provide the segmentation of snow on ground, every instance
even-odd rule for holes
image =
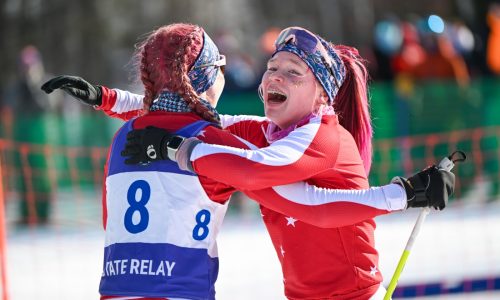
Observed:
[[[11,300],[38,299],[98,299],[97,291],[101,270],[103,236],[98,215],[91,215],[93,220],[83,224],[68,220],[59,222],[59,226],[42,229],[24,229],[8,228],[8,275]],[[437,281],[445,281],[451,285],[465,278],[500,276],[500,206],[497,200],[497,204],[451,207],[442,212],[432,212],[424,223],[400,280],[400,285]],[[242,219],[230,215],[225,221],[219,238],[220,272],[217,284],[217,300],[284,299],[280,267],[270,240],[261,221],[253,217]],[[380,268],[385,278],[384,284],[387,286],[408,238],[419,211],[413,210],[377,218],[377,247],[380,253]],[[500,299],[500,292],[492,292],[421,298],[423,299]]]

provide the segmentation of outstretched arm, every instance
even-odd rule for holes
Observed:
[[[144,96],[117,89],[110,89],[105,87],[101,87],[102,91],[103,99],[101,105],[95,108],[101,110],[107,115],[115,118],[119,118],[126,121],[138,116],[141,114],[143,105],[143,97]]]
[[[42,85],[41,89],[47,93],[51,93],[55,90],[60,89],[72,96],[83,104],[92,106],[97,109],[101,110],[109,116],[122,119],[126,121],[141,114],[143,103],[143,96],[116,89],[110,89],[106,87],[92,84],[80,77],[65,75],[61,75],[51,79]]]
[[[140,115],[143,105],[143,97],[145,96],[118,89],[111,89],[104,86],[92,84],[80,77],[67,75],[60,75],[49,80],[42,85],[41,89],[47,93],[51,93],[57,89],[61,89],[85,105],[90,105],[97,109],[101,110],[109,116],[122,119],[126,121],[136,116]],[[265,117],[245,115],[231,116],[233,115],[220,115],[222,128],[231,127],[236,131],[241,131],[248,130],[248,123],[262,122],[266,120]]]

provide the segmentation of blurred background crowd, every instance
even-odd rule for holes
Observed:
[[[140,2],[131,0],[79,1],[49,0],[0,0],[0,47],[2,51],[0,81],[0,103],[3,110],[48,111],[71,114],[84,108],[71,101],[64,101],[55,95],[49,98],[40,94],[38,86],[52,74],[76,74],[105,85],[141,91],[130,59],[135,46],[147,32],[164,24],[181,21],[201,24],[212,35],[228,61],[226,76],[226,94],[235,93],[255,92],[265,66],[265,62],[273,50],[273,41],[281,28],[293,25],[309,28],[333,42],[356,46],[367,60],[372,79],[376,82],[392,81],[402,96],[412,92],[413,80],[451,80],[463,87],[467,87],[474,78],[500,76],[500,1],[484,0],[437,0],[408,1],[386,0],[324,1],[320,0],[302,1],[254,0],[169,1],[155,0]],[[24,101],[31,101],[33,105],[25,105]]]
[[[101,188],[104,164],[110,140],[122,121],[109,118],[58,91],[47,96],[39,88],[47,79],[60,74],[78,75],[93,83],[142,93],[132,58],[135,46],[153,29],[174,22],[189,22],[203,26],[226,56],[226,87],[217,108],[222,114],[264,114],[256,91],[267,60],[274,49],[273,41],[281,29],[290,26],[303,26],[337,44],[355,46],[366,60],[370,73],[370,101],[374,130],[374,148],[372,169],[369,175],[371,186],[387,184],[393,176],[412,173],[436,162],[456,148],[466,152],[469,159],[456,167],[457,185],[450,207],[438,216],[439,220],[432,227],[442,229],[442,235],[429,235],[433,240],[422,244],[423,259],[414,261],[428,269],[424,276],[433,275],[436,282],[428,278],[416,280],[417,295],[500,289],[499,241],[493,220],[498,220],[500,192],[500,0],[179,0],[0,0],[0,268],[5,258],[4,247],[13,247],[9,258],[12,293],[20,299],[64,299],[82,292],[81,299],[91,299],[87,291],[94,291],[98,283],[81,284],[99,259],[88,259],[85,255],[102,246],[86,245],[81,238],[87,233],[101,245],[101,233]],[[254,221],[261,215],[255,204],[236,193],[229,207],[229,216],[240,222]],[[381,242],[390,250],[401,251],[391,245],[397,227],[391,225],[377,230],[388,237]],[[240,274],[229,277],[254,285],[234,289],[268,292],[253,277],[242,280]],[[453,274],[445,278],[430,258],[450,263],[461,272],[446,267]],[[249,257],[260,258],[252,252],[260,246],[244,244],[249,235],[237,233],[243,239],[233,244],[248,245]],[[1,237],[3,224],[7,224],[7,244]],[[2,204],[5,204],[6,220],[2,220]],[[81,264],[81,272],[72,269],[77,262]],[[450,247],[438,246],[436,239]],[[234,291],[230,290],[228,299],[233,299]],[[3,282],[7,277],[5,272],[0,277]],[[66,240],[77,238],[73,245]],[[263,298],[250,294],[249,299]],[[263,266],[260,261],[249,265]]]
[[[493,182],[490,199],[498,195],[499,169],[498,155],[499,142],[488,129],[500,125],[500,0],[430,0],[410,1],[388,0],[283,1],[275,0],[145,0],[0,0],[0,116],[0,152],[8,179],[4,179],[8,198],[21,199],[21,222],[28,222],[29,216],[35,213],[41,221],[48,219],[50,202],[63,187],[90,182],[93,189],[99,184],[104,157],[96,156],[90,147],[97,147],[103,154],[120,121],[110,119],[59,92],[47,95],[40,90],[41,84],[54,75],[69,74],[82,76],[91,82],[142,93],[131,57],[135,46],[149,32],[162,25],[174,22],[189,22],[203,25],[227,58],[226,87],[218,108],[220,112],[234,114],[263,114],[256,90],[267,61],[274,48],[274,39],[282,28],[293,25],[308,28],[335,43],[356,46],[366,60],[371,74],[371,103],[376,143],[373,171],[370,176],[372,184],[385,184],[393,175],[409,173],[458,145],[470,152],[477,148],[473,142],[479,143],[479,163],[464,169],[470,182],[475,182],[478,176]],[[456,138],[437,150],[418,145],[418,135],[443,134]],[[75,163],[68,160],[68,148],[76,153]]]
[[[474,77],[500,74],[500,10],[498,1],[487,0],[477,1],[470,0],[406,1],[389,0],[323,1],[277,1],[249,0],[174,1],[151,0],[144,3],[132,0],[78,1],[48,0],[0,0],[0,46],[2,50],[0,88],[4,92],[11,82],[25,75],[30,67],[53,74],[64,73],[76,73],[107,85],[127,85],[134,79],[129,62],[134,46],[144,34],[164,24],[180,21],[197,23],[205,27],[228,58],[227,87],[230,91],[254,90],[263,70],[265,61],[273,49],[274,38],[281,28],[293,25],[309,28],[333,42],[356,46],[367,60],[373,80],[393,80],[403,74],[419,79],[454,79],[460,84],[466,84]]]

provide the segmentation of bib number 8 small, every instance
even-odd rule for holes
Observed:
[[[148,227],[149,219],[149,212],[145,206],[148,202],[150,198],[151,192],[150,185],[146,181],[142,180],[138,180],[133,182],[129,188],[127,194],[127,200],[130,206],[126,211],[124,217],[124,225],[127,230],[131,233],[135,234],[139,233],[143,231]],[[139,222],[135,225],[133,221],[133,217],[136,212],[139,214]],[[141,197],[137,202],[136,195],[138,190],[141,190]]]
[[[208,236],[209,232],[209,229],[207,225],[209,224],[211,215],[209,211],[205,209],[203,209],[198,212],[195,217],[196,223],[196,225],[193,230],[192,235],[193,239],[197,240],[199,241],[204,239]]]

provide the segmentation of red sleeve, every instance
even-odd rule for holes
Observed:
[[[247,149],[254,146],[246,141],[245,141],[234,135],[227,130],[222,130],[213,126],[208,126],[198,134],[197,138],[207,143],[218,144]],[[230,185],[220,182],[208,177],[198,174],[200,181],[207,192],[210,191],[209,196],[212,200],[221,203],[225,203],[227,200],[236,189]]]
[[[377,216],[404,209],[406,205],[406,194],[401,186],[393,184],[380,187],[374,187],[360,190],[348,189],[333,189],[321,188],[302,182],[295,182],[291,184],[251,191],[243,190],[246,195],[265,207],[303,222],[322,228],[335,228],[354,224]],[[249,142],[241,141],[226,132],[212,127],[200,138],[205,142],[235,146],[246,150]],[[349,164],[354,163],[345,157],[354,150],[345,144],[343,149],[342,160]],[[226,173],[226,169],[231,169],[232,165],[227,163],[217,169],[217,173]],[[345,162],[337,162],[337,168],[353,170],[353,168],[342,166]],[[345,186],[362,186],[346,182]],[[351,141],[355,147],[352,139],[345,137],[341,140]],[[362,164],[357,161],[358,169],[362,170]],[[348,172],[342,173],[348,178]]]
[[[267,146],[267,142],[263,133],[264,128],[268,125],[268,119],[264,117],[255,116],[239,115],[221,115],[221,120],[223,128],[231,132],[231,133],[248,141],[250,141],[255,145],[262,147]]]
[[[336,118],[328,117],[320,118],[312,118],[309,123],[293,131],[286,137],[275,142],[269,146],[264,148],[247,150],[224,146],[207,144],[198,144],[192,152],[191,159],[196,173],[230,185],[242,190],[253,190],[305,180],[315,175],[335,166],[339,145],[340,126]],[[223,165],[223,172],[220,171]]]
[[[246,191],[244,193],[265,207],[295,219],[318,227],[327,228],[341,227],[354,224],[381,215],[386,214],[392,211],[397,211],[405,209],[407,201],[404,189],[400,186],[396,184],[391,184],[380,187],[373,187],[368,189],[358,190],[332,189],[320,188],[302,183],[297,183],[293,184],[280,186],[253,191]]]
[[[142,97],[143,96],[115,89],[110,89],[101,85],[102,97],[102,104],[95,109],[101,110],[107,115],[111,117],[118,118],[127,121],[133,118],[141,115],[142,109]]]

